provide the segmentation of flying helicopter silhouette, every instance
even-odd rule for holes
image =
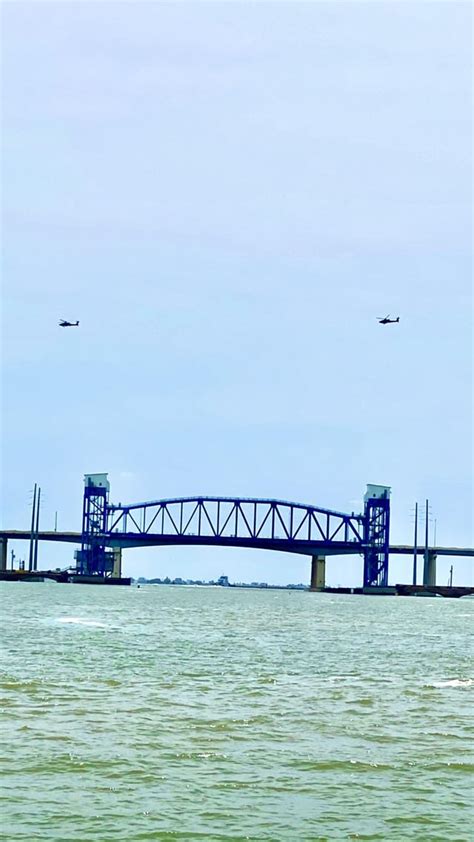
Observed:
[[[79,321],[73,322],[68,321],[63,319],[60,319],[59,324],[60,327],[75,327],[79,326]]]
[[[390,324],[399,323],[400,319],[400,317],[393,319],[390,318],[390,315],[388,315],[384,317],[378,317],[378,319],[379,323],[384,325],[386,324]]]

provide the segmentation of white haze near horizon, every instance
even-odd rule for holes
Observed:
[[[2,526],[27,528],[33,481],[43,489],[42,527],[52,528],[57,510],[59,528],[80,529],[83,473],[108,470],[114,502],[194,494],[236,495],[290,499],[345,511],[360,510],[367,481],[392,486],[392,541],[411,541],[413,503],[429,497],[441,545],[472,545],[471,113],[471,9],[469,3],[20,3],[3,4],[3,273]],[[308,558],[255,551],[180,548],[128,551],[124,571],[132,575],[208,578],[227,573],[231,580],[308,581]],[[328,560],[329,583],[359,585],[363,563],[357,558]],[[41,546],[40,563],[62,566],[71,559],[72,547]],[[390,581],[411,580],[411,559],[392,559]],[[454,560],[454,582],[472,581],[470,560]],[[388,313],[402,317],[399,326],[380,327],[375,319]],[[81,321],[80,330],[59,330],[60,317]],[[439,581],[447,580],[450,560],[439,560]]]

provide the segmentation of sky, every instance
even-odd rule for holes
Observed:
[[[281,498],[344,511],[360,511],[367,482],[392,487],[392,542],[412,541],[414,502],[430,501],[430,528],[441,545],[473,546],[473,489],[471,4],[455,2],[192,2],[40,2],[5,2],[2,7],[2,528],[29,528],[33,483],[42,485],[41,527],[67,529],[80,529],[84,473],[108,471],[114,503],[199,494]],[[308,582],[309,558],[268,552],[207,548],[157,548],[124,553],[126,575],[212,578],[226,573],[231,581]],[[360,585],[362,558],[328,559],[329,584]],[[63,566],[71,560],[72,546],[40,546],[40,566]],[[411,558],[391,559],[390,582],[411,581]],[[454,583],[472,582],[472,563],[454,559]],[[438,560],[439,582],[448,581],[450,559]],[[58,319],[81,320],[79,329],[59,330]],[[377,316],[401,316],[399,325],[379,326]]]

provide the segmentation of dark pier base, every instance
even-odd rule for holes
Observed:
[[[97,575],[80,575],[74,574],[69,576],[68,581],[75,584],[111,585],[122,585],[131,586],[131,578],[127,577],[108,577]]]
[[[39,582],[47,580],[63,583],[103,585],[118,585],[131,586],[131,578],[127,577],[108,577],[97,575],[83,575],[77,574],[71,571],[28,571],[16,570],[12,571],[0,570],[0,581],[10,581]]]
[[[359,595],[392,596],[396,595],[396,591],[395,587],[388,586],[386,587],[341,587],[337,587],[325,586],[324,588],[320,588],[318,592],[327,593],[340,594]]]
[[[474,595],[474,587],[451,586],[433,585],[409,585],[397,584],[395,587],[397,595],[402,596],[439,596],[447,598],[459,598],[465,596]]]
[[[75,584],[113,585],[122,585],[131,586],[131,577],[108,577],[97,575],[78,575],[74,574],[69,577],[68,581]]]
[[[357,587],[353,588],[345,587],[326,587],[318,589],[320,593],[347,594],[353,595],[394,596],[428,596],[426,597],[440,596],[446,598],[458,598],[466,596],[474,595],[474,587],[454,587],[438,585],[410,585],[398,584],[394,586],[382,587]]]

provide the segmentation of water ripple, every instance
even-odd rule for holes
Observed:
[[[298,593],[155,587],[132,589],[24,584],[21,590],[2,582],[0,705],[3,749],[2,831],[7,842],[137,842],[141,840],[253,840],[275,842],[348,839],[446,841],[467,842],[471,817],[472,736],[472,676],[468,635],[472,604],[430,599],[351,598]]]

